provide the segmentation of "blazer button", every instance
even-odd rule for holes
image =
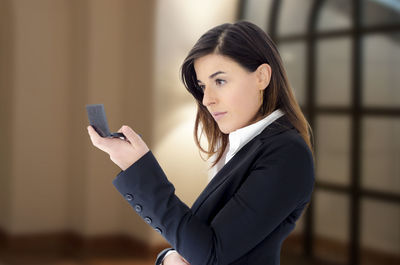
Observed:
[[[147,224],[151,224],[152,223],[152,219],[149,217],[145,217],[144,220]]]
[[[138,213],[142,212],[142,206],[138,204],[136,204],[135,207],[135,211]]]
[[[128,194],[125,195],[125,199],[128,201],[132,201],[133,199],[133,195],[128,193]]]
[[[162,230],[160,228],[156,227],[155,230],[157,232],[161,234],[162,234]]]

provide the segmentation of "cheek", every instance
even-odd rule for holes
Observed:
[[[252,115],[255,109],[258,109],[260,98],[258,90],[253,87],[252,87],[247,84],[241,84],[243,85],[236,90],[235,89],[235,93],[232,93],[229,98],[230,104],[233,109],[242,114],[250,113],[248,115]]]

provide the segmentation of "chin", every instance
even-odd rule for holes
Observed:
[[[225,134],[228,134],[236,130],[234,129],[229,127],[218,125],[221,132]]]

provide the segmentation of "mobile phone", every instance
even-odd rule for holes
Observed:
[[[123,140],[127,140],[124,134],[122,133],[111,133],[109,130],[108,124],[105,113],[104,105],[102,104],[88,104],[87,106],[86,104],[86,109],[90,125],[92,126],[101,137],[112,138],[119,138]]]

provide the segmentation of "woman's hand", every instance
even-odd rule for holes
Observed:
[[[185,259],[176,252],[173,253],[167,256],[164,260],[162,264],[165,265],[190,265]]]
[[[90,138],[94,146],[105,152],[109,154],[111,160],[118,166],[123,170],[125,170],[138,160],[145,154],[150,150],[140,136],[136,133],[128,126],[123,125],[118,132],[122,132],[126,137],[128,141],[123,140],[116,138],[103,138],[94,130],[92,126],[87,127]]]

